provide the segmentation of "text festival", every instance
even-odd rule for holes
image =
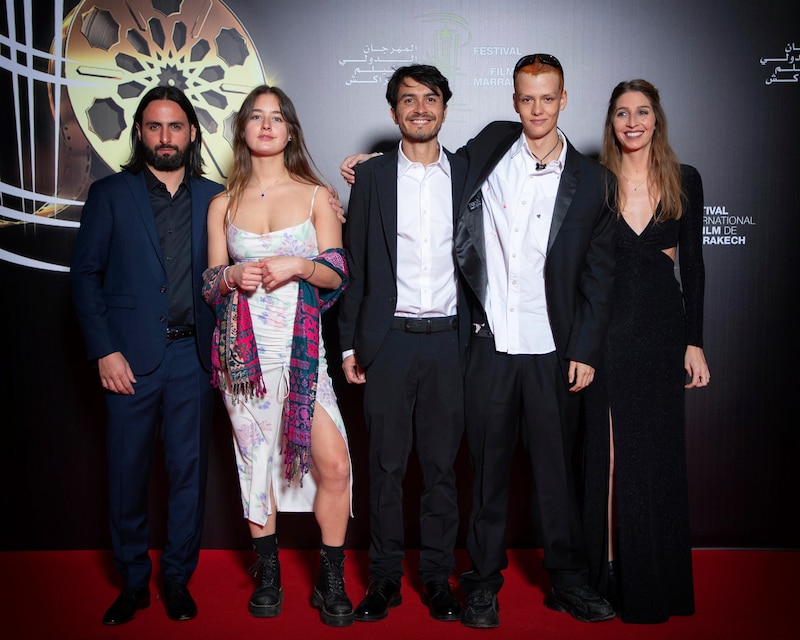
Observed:
[[[752,216],[737,216],[729,215],[725,206],[705,206],[704,210],[703,245],[746,245],[746,236],[739,234],[738,227],[742,225],[754,225]]]

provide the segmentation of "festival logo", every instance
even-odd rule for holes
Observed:
[[[748,228],[756,225],[751,215],[737,215],[730,213],[725,205],[708,205],[704,207],[703,226],[703,245],[742,246],[747,245],[747,238]]]
[[[32,51],[26,42],[12,42],[1,62],[12,74],[15,121],[21,166],[15,171],[3,171],[2,190],[20,204],[17,208],[2,207],[3,227],[29,224],[77,227],[82,202],[93,180],[119,170],[130,156],[130,135],[135,111],[142,96],[155,85],[168,85],[180,88],[195,106],[203,136],[203,157],[207,178],[224,183],[232,155],[231,140],[232,122],[244,96],[256,85],[266,81],[263,67],[250,35],[229,8],[220,0],[83,0],[65,17],[54,16],[55,35],[50,52]],[[54,125],[49,149],[40,148],[48,136],[33,136],[31,120],[35,118],[37,87],[44,81]],[[22,15],[10,14],[9,36],[36,28],[29,3]],[[27,260],[0,247],[0,259],[52,270],[67,269],[44,260]],[[35,151],[30,154],[22,152],[27,142]],[[18,90],[25,84],[34,91]],[[48,61],[46,73],[41,61]]]
[[[346,72],[345,84],[348,86],[366,84],[374,84],[385,85],[397,68],[414,64],[428,64],[436,66],[446,77],[451,78],[461,72],[459,62],[462,51],[471,43],[471,36],[466,20],[457,14],[423,14],[415,20],[428,31],[426,45],[416,41],[394,40],[365,43],[360,49],[354,50],[347,57],[339,59],[339,64]]]
[[[800,80],[800,48],[793,43],[787,43],[783,50],[784,55],[777,57],[764,57],[760,58],[760,64],[772,72],[764,83],[768,85],[786,83],[797,84]]]
[[[345,57],[339,59],[338,63],[345,70],[344,83],[348,86],[367,84],[386,84],[393,73],[399,67],[414,64],[433,64],[447,77],[451,79],[461,76],[474,87],[489,88],[504,88],[513,87],[513,68],[516,62],[523,54],[521,47],[513,42],[474,42],[468,21],[458,14],[444,13],[423,14],[416,18],[414,32],[422,35],[414,40],[403,40],[401,36],[391,41],[370,41],[357,48],[349,48]]]

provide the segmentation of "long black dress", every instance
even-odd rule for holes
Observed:
[[[684,357],[687,344],[702,347],[704,268],[702,253],[703,190],[700,175],[693,167],[681,165],[684,211],[681,219],[649,224],[639,236],[619,216],[615,240],[616,267],[611,319],[602,363],[586,392],[585,527],[591,567],[590,584],[603,594],[607,588],[607,509],[609,454],[609,413],[612,417],[615,459],[615,505],[618,530],[615,569],[624,622],[652,623],[665,621],[670,615],[691,615],[694,609],[685,437],[684,388],[685,380]],[[678,246],[679,284],[672,259],[661,250]]]

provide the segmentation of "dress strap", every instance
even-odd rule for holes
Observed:
[[[313,213],[313,208],[316,195],[319,188],[319,185],[317,185],[314,190],[314,192],[312,196],[311,205],[309,215],[309,219],[312,217]]]
[[[230,204],[231,196],[229,191],[226,191],[226,194],[228,202],[228,206],[226,209],[226,222],[229,226],[231,224],[230,213]]]

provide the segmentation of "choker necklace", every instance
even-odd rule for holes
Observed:
[[[538,171],[542,170],[546,168],[547,164],[543,162],[558,146],[560,142],[560,138],[559,138],[553,148],[546,154],[540,159],[531,151],[531,153],[537,161],[535,168]]]
[[[265,198],[265,192],[271,189],[288,174],[284,173],[277,179],[265,189],[261,185],[259,180],[254,175],[253,178],[256,181],[257,185],[261,191],[261,198]]]
[[[641,186],[647,182],[648,178],[647,175],[644,180],[637,185],[634,185],[627,177],[623,172],[622,175],[625,180],[632,189],[633,191],[637,191]]]

